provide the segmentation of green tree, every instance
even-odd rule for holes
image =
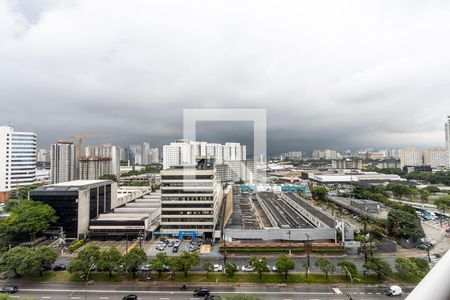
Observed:
[[[341,268],[342,272],[343,272],[346,274],[346,278],[350,277],[349,276],[348,273],[350,273],[350,274],[353,278],[357,276],[358,274],[357,266],[351,261],[345,260],[343,260],[337,263],[337,265]]]
[[[194,252],[190,253],[186,251],[184,251],[176,258],[178,259],[177,263],[177,267],[180,269],[178,270],[183,272],[185,277],[187,277],[188,271],[194,266],[196,266],[200,264],[200,258],[197,252]]]
[[[448,206],[444,203],[439,203],[437,206],[438,210],[443,211],[441,212],[446,213],[447,209],[448,211]]]
[[[389,233],[397,237],[416,240],[421,238],[425,236],[424,232],[419,220],[417,219],[416,215],[402,210],[396,209],[391,209],[388,214],[386,225],[387,230],[388,229]]]
[[[316,186],[311,188],[311,192],[313,199],[317,200],[321,200],[323,201],[327,199],[328,191],[325,187],[320,186]]]
[[[10,272],[8,271],[12,271],[18,276],[31,274],[40,272],[41,266],[39,261],[37,258],[34,250],[30,248],[24,247],[15,247],[10,250],[3,255],[0,259],[0,270]]]
[[[117,182],[117,178],[116,175],[112,174],[105,174],[107,175],[103,175],[98,178],[101,180],[110,180],[116,182]]]
[[[421,278],[423,278],[430,270],[430,266],[427,259],[419,258],[414,257],[409,259],[418,267],[420,273]]]
[[[176,256],[172,256],[174,257],[168,257],[167,260],[167,265],[171,268],[172,274],[172,278],[175,279],[176,273],[176,271],[180,269],[180,267],[176,264],[178,264],[178,260]]]
[[[395,261],[395,267],[399,276],[403,279],[409,281],[416,282],[420,280],[421,278],[421,273],[419,269],[415,263],[408,258],[401,257],[397,257]]]
[[[16,207],[12,209],[10,216],[5,219],[1,224],[0,231],[11,234],[35,234],[49,228],[52,224],[56,222],[57,218],[55,214],[55,210],[50,206],[46,204],[29,200],[21,200]]]
[[[145,252],[145,251],[140,248],[134,247],[136,248],[131,249],[128,253],[123,256],[123,261],[125,266],[127,270],[132,272],[133,276],[133,278],[136,278],[136,273],[138,269],[143,263],[147,262],[148,258]]]
[[[419,192],[420,199],[422,203],[427,203],[429,199],[430,193],[431,192],[426,189],[420,189]]]
[[[168,264],[168,257],[166,253],[162,252],[159,252],[154,258],[150,260],[150,269],[158,272],[158,277],[161,278],[162,273],[164,269],[164,266]],[[170,269],[175,270],[175,266],[171,266],[172,268]]]
[[[98,263],[98,269],[104,271],[109,272],[109,278],[113,277],[112,276],[112,272],[118,269],[122,260],[122,254],[117,249],[115,246],[112,246],[107,249],[101,252]]]
[[[265,257],[252,257],[249,262],[250,264],[259,275],[260,279],[262,279],[262,273],[264,272],[268,272],[269,270],[269,268],[267,262],[267,258]]]
[[[236,264],[231,262],[227,262],[229,263],[226,263],[224,268],[226,273],[229,277],[233,277],[236,272],[237,272],[238,268]]]
[[[58,256],[58,253],[56,249],[48,247],[49,246],[44,246],[36,249],[35,252],[36,259],[39,261],[40,267],[39,271],[40,275],[42,275],[42,271],[44,266],[53,264],[56,260]]]
[[[212,262],[210,261],[206,261],[203,265],[203,269],[206,271],[207,275],[207,277],[209,277],[209,273],[214,271],[214,266]]]
[[[316,260],[315,265],[318,268],[324,273],[327,279],[328,279],[328,275],[333,273],[335,271],[335,267],[331,262],[329,259],[324,258],[320,258]]]
[[[89,244],[82,250],[78,253],[77,257],[70,262],[68,266],[68,271],[71,273],[79,273],[83,275],[87,280],[87,275],[94,267],[98,265],[100,257],[101,252],[99,246],[93,244]]]
[[[366,269],[376,274],[379,279],[380,279],[385,276],[388,276],[392,274],[392,270],[390,266],[386,261],[382,259],[377,257],[373,257],[366,261],[363,266]]]
[[[287,280],[288,272],[294,270],[295,268],[295,262],[293,259],[289,258],[289,256],[285,254],[281,255],[279,255],[277,259],[275,265],[278,273],[284,273],[285,277]]]

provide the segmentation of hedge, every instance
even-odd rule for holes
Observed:
[[[73,242],[70,246],[69,244],[68,250],[71,252],[74,252],[75,251],[79,248],[84,245],[86,241],[83,239]]]

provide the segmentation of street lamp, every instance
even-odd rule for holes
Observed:
[[[309,241],[310,237],[309,234],[305,234],[307,238],[307,243],[305,249],[306,247],[307,253],[307,259],[308,271],[310,267],[310,245]]]
[[[80,279],[85,279],[85,299],[87,300],[88,287],[89,275],[91,271],[95,268],[95,264],[93,263],[90,267],[86,275],[84,275],[80,276]]]
[[[288,233],[289,239],[289,249],[290,247],[289,251],[289,255],[291,256],[292,255],[292,251],[291,238],[291,230],[288,230],[287,235]]]
[[[350,300],[352,300],[352,296],[351,296],[353,289],[353,278],[351,274],[346,266],[343,266],[347,274],[349,275],[351,282],[350,292],[348,293],[347,294],[347,295],[349,299]]]

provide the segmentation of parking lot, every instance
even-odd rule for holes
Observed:
[[[171,247],[167,246],[162,250],[157,250],[156,247],[160,241],[161,239],[159,238],[146,243],[148,244],[145,247],[147,255],[152,256],[156,256],[157,253],[161,253],[161,252],[165,253],[169,256],[175,256],[179,255],[182,251],[188,251],[189,253],[189,245],[191,241],[192,240],[182,240],[177,252],[175,254],[173,251],[173,246]],[[168,243],[177,241],[179,239],[173,238],[174,239],[169,238],[167,239],[170,242]]]

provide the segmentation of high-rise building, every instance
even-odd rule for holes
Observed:
[[[226,143],[223,145],[215,143],[200,142],[187,140],[181,140],[173,142],[169,145],[163,145],[163,168],[168,169],[173,166],[190,166],[195,165],[196,159],[205,157],[214,158],[216,164],[222,164],[231,161],[241,161],[246,160],[246,146],[239,143]]]
[[[16,132],[12,126],[0,126],[0,202],[4,202],[8,196],[9,192],[13,189],[32,184],[36,181],[36,134],[31,132]]]
[[[195,166],[175,167],[161,171],[161,234],[166,235],[182,237],[186,235],[193,236],[202,236],[206,238],[216,238],[214,234],[218,220],[222,199],[222,187],[216,177],[216,171],[214,167],[214,162],[206,159],[202,159]]]
[[[427,149],[423,151],[424,159],[424,165],[431,166],[431,168],[446,167],[447,167],[448,163],[448,152],[446,148],[435,147],[433,148]]]
[[[52,144],[50,153],[51,165],[51,175],[50,175],[52,183],[60,183],[74,180],[78,179],[79,174],[79,162],[77,159],[77,148],[73,142],[63,141],[59,141],[55,144]]]
[[[130,145],[129,148],[129,158],[131,162],[131,163],[139,165],[143,164],[142,163],[142,146],[140,145]]]
[[[101,160],[101,158],[109,158],[111,162],[107,164],[111,166],[109,171],[105,170],[105,171],[109,172],[101,175],[114,174],[118,179],[120,175],[120,152],[119,147],[109,144],[105,144],[100,146],[91,146],[87,147],[85,152],[86,158],[99,158],[103,165],[105,160]],[[80,179],[84,179],[81,176]],[[81,169],[80,173],[81,174]]]
[[[450,115],[448,116],[447,117],[447,121],[445,125],[445,137],[446,145],[445,143],[447,150],[447,167],[449,167],[450,169]]]
[[[123,148],[120,148],[120,161],[128,161],[130,160],[129,153],[129,148],[127,147]]]
[[[37,152],[37,162],[40,163],[50,163],[50,154],[48,150],[46,149],[38,149]]]
[[[407,147],[409,148],[405,148],[399,149],[398,154],[400,159],[401,167],[408,166],[422,166],[423,164],[423,152],[413,147]]]
[[[108,175],[112,174],[112,162],[111,157],[85,157],[80,159],[80,169],[79,180],[96,180],[100,179],[100,177],[104,175]]]
[[[317,159],[338,159],[342,158],[342,155],[336,151],[334,150],[327,149],[325,150],[314,150],[312,154],[312,158]]]

